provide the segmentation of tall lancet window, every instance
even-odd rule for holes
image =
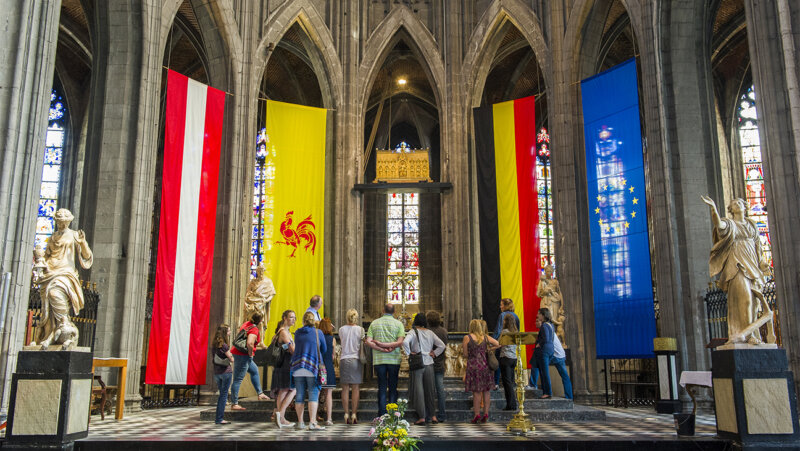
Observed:
[[[44,249],[47,241],[55,230],[54,215],[58,205],[58,195],[60,186],[65,138],[65,133],[67,118],[67,111],[62,96],[53,88],[51,95],[48,126],[46,134],[43,169],[35,237],[35,246]]]
[[[420,202],[418,193],[387,193],[387,277],[386,281],[387,301],[391,303],[402,303],[404,299],[406,303],[415,304],[420,302],[419,233],[419,224]],[[402,151],[408,147],[404,142],[397,147],[397,151]]]
[[[270,249],[273,243],[264,236],[271,237],[273,225],[274,192],[275,168],[274,164],[275,150],[274,146],[270,145],[266,129],[262,128],[257,135],[255,158],[255,173],[253,187],[253,199],[251,225],[251,276],[255,277],[257,268],[263,260],[264,253]]]
[[[544,268],[548,264],[555,265],[554,256],[553,209],[551,181],[550,150],[550,138],[547,129],[542,127],[537,134],[536,176],[538,196],[539,226],[540,245],[541,267]]]
[[[738,130],[742,156],[747,209],[748,216],[756,222],[763,250],[768,261],[772,267],[771,243],[768,226],[767,207],[767,201],[764,186],[762,156],[760,146],[755,92],[752,85],[740,99],[737,110]]]

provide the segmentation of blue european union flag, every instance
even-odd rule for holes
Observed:
[[[656,335],[647,218],[645,183],[635,58],[581,82],[586,152],[587,188],[589,211],[597,358],[622,358],[651,357],[653,340]]]

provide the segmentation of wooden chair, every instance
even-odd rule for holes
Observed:
[[[108,396],[107,388],[100,375],[95,375],[94,379],[99,385],[93,385],[90,406],[90,420],[91,418],[91,411],[99,408],[101,417],[101,420],[104,420],[104,416],[107,404]]]

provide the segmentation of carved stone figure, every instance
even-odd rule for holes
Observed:
[[[565,313],[563,303],[563,299],[558,280],[553,277],[554,270],[552,266],[548,264],[544,269],[544,276],[541,278],[537,288],[537,296],[542,300],[540,304],[542,308],[548,308],[553,316],[553,323],[556,327],[556,333],[563,345],[565,345],[564,328]]]
[[[37,283],[41,276],[43,271],[48,267],[45,260],[45,250],[39,247],[35,247],[33,251],[34,258],[33,271],[33,282]]]
[[[241,323],[249,320],[253,313],[259,312],[262,316],[263,320],[260,326],[260,336],[264,338],[264,330],[270,318],[270,306],[272,298],[277,294],[272,281],[263,274],[264,266],[259,266],[256,270],[256,278],[250,281],[247,290],[243,304]]]
[[[447,343],[445,351],[446,358],[445,361],[445,377],[461,377],[464,375],[466,366],[466,359],[462,354],[462,345],[459,343]]]
[[[727,294],[728,306],[728,345],[742,344],[759,345],[763,344],[759,329],[762,325],[767,324],[767,343],[776,343],[773,320],[773,314],[762,293],[763,285],[769,273],[769,265],[764,257],[756,223],[751,219],[746,217],[746,205],[743,199],[734,199],[728,206],[729,217],[721,218],[714,201],[706,196],[701,196],[703,202],[709,205],[713,231],[713,246],[710,253],[709,268],[712,277],[719,276],[718,285]],[[761,316],[757,316],[760,308]]]
[[[36,341],[44,351],[52,344],[61,345],[64,350],[73,349],[77,344],[78,330],[69,318],[70,308],[77,314],[84,306],[83,292],[75,265],[76,256],[82,268],[89,269],[93,262],[93,256],[82,230],[74,231],[68,227],[74,218],[70,211],[62,208],[56,212],[55,219],[57,230],[49,239],[44,255],[45,269],[38,280],[42,306],[41,326]],[[36,261],[37,266],[42,262]]]

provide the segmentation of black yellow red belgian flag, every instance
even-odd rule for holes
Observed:
[[[538,218],[539,214],[536,178],[536,137],[534,96],[474,109],[478,186],[483,316],[493,332],[500,312],[499,301],[503,298],[510,298],[514,301],[522,331],[536,331],[535,321],[540,301],[536,294],[541,269]]]

